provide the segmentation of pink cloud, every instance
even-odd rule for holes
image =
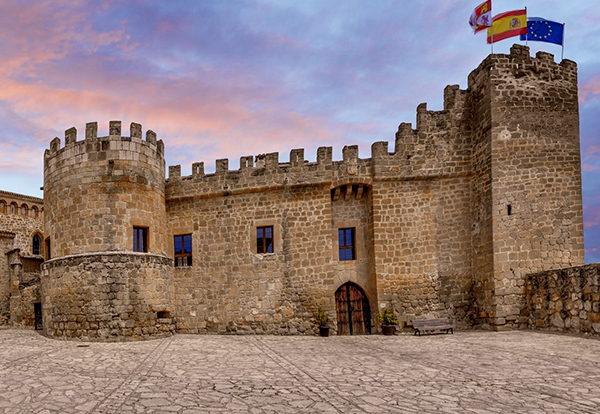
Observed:
[[[587,103],[591,97],[600,94],[600,74],[593,77],[586,82],[580,85],[579,90],[579,99],[580,103]]]

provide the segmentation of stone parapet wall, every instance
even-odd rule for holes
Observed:
[[[520,324],[521,328],[529,329],[600,335],[600,263],[595,263],[582,266],[546,271],[527,275],[526,282],[526,304],[521,311]]]
[[[124,340],[153,338],[171,334],[175,328],[172,315],[172,260],[166,257],[150,254],[115,252],[103,252],[102,253],[75,255],[47,261],[42,266],[42,303],[44,331],[45,335],[58,338],[76,338],[88,340]]]

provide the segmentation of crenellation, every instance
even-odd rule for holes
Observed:
[[[149,144],[156,145],[157,143],[157,135],[154,131],[150,130],[147,130],[146,135],[146,140]]]
[[[332,147],[319,147],[317,150],[317,163],[320,165],[328,166],[332,164]]]
[[[135,139],[140,140],[142,139],[142,126],[141,124],[132,122],[130,125],[130,133],[131,139]]]
[[[169,175],[169,179],[173,179],[180,178],[181,176],[181,165],[176,165],[174,166],[169,166],[168,169]]]
[[[229,171],[228,166],[229,160],[225,158],[226,159],[220,159],[216,160],[215,170],[215,174],[218,175],[224,175],[228,173]]]
[[[92,140],[97,138],[97,134],[98,126],[97,122],[89,122],[91,123],[86,123],[86,134],[85,139],[88,140]]]
[[[109,138],[113,139],[117,138],[121,138],[121,121],[109,121]]]
[[[192,176],[197,177],[202,177],[205,175],[204,168],[204,162],[197,162],[192,164]]]
[[[69,146],[74,144],[77,140],[77,128],[73,127],[68,129],[65,132],[65,146]]]
[[[304,166],[304,149],[292,149],[290,152],[290,158],[289,162],[292,167],[300,167]]]

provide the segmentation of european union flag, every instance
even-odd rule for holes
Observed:
[[[544,18],[529,18],[527,22],[528,30],[527,35],[521,35],[519,40],[539,41],[552,43],[560,45],[563,45],[564,28],[564,24],[543,19]]]

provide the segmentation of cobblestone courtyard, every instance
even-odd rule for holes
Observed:
[[[0,331],[0,413],[73,413],[237,413],[397,413],[435,412],[458,413],[595,413],[600,412],[600,340],[527,332],[459,332],[454,335],[329,337],[229,336],[203,336],[179,335],[165,339],[126,343],[87,343],[50,340],[32,331],[5,329]]]

